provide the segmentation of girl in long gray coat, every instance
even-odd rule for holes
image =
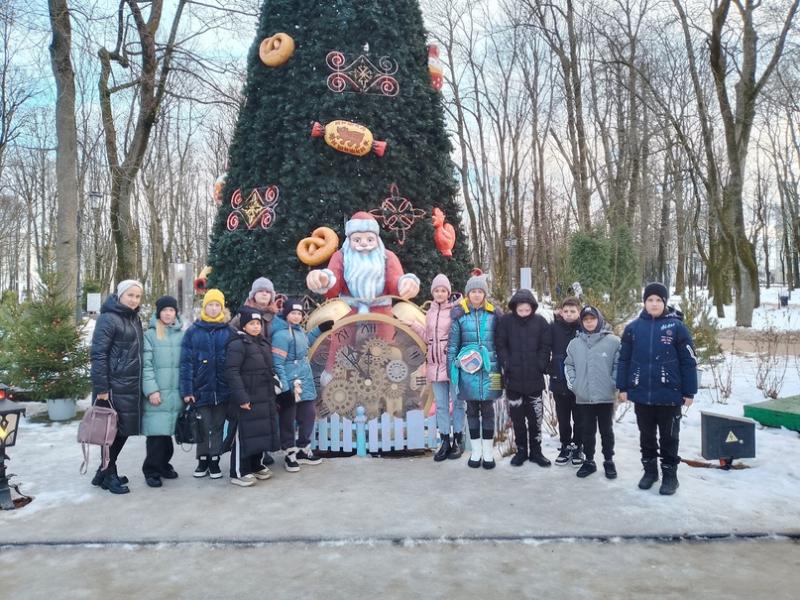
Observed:
[[[174,479],[179,476],[170,463],[174,450],[172,438],[178,416],[184,406],[179,390],[181,345],[183,338],[182,324],[177,312],[177,300],[169,295],[157,299],[155,313],[151,320],[150,327],[144,334],[143,371],[142,389],[147,400],[144,405],[142,432],[146,437],[146,457],[142,468],[146,482],[151,487],[162,487],[162,479]]]
[[[585,459],[576,476],[583,478],[597,471],[594,459],[597,430],[599,426],[606,478],[614,479],[618,475],[613,461],[614,443],[613,423],[616,373],[619,356],[620,340],[607,326],[600,311],[595,306],[585,306],[580,313],[581,329],[576,337],[568,344],[565,362],[565,374],[568,386],[575,395],[583,441]]]

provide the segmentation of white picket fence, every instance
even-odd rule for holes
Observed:
[[[323,419],[318,419],[315,424],[315,429],[312,439],[312,447],[321,451],[344,452],[351,452],[355,450],[357,455],[364,456],[368,453],[394,450],[436,448],[438,441],[435,416],[425,417],[422,410],[407,411],[405,419],[394,417],[386,412],[380,417],[367,421],[363,407],[358,407],[356,417],[352,420],[333,414]]]

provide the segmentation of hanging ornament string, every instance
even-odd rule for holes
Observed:
[[[375,65],[363,54],[348,64],[345,55],[338,51],[330,51],[326,57],[326,63],[333,72],[328,76],[327,83],[329,89],[336,93],[351,92],[355,93],[379,95],[393,97],[399,95],[399,85],[394,75],[398,70],[398,63],[387,56],[380,57]]]
[[[390,186],[390,196],[384,199],[380,208],[369,211],[382,225],[388,231],[394,232],[397,242],[400,246],[404,245],[407,231],[411,229],[417,221],[425,217],[425,211],[414,207],[410,200],[401,196],[397,185],[393,182]]]
[[[227,221],[227,227],[230,232],[239,228],[242,220],[248,230],[252,230],[258,225],[263,229],[268,229],[275,221],[275,210],[279,197],[279,188],[273,185],[263,188],[254,188],[245,200],[241,192],[241,188],[236,189],[233,193],[231,199],[231,206],[234,210],[229,215]]]

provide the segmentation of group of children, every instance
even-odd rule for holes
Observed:
[[[248,297],[232,320],[226,315],[224,294],[215,288],[207,291],[203,298],[200,316],[184,333],[176,313],[177,301],[168,295],[157,300],[150,328],[145,334],[143,361],[143,390],[146,397],[143,414],[143,434],[147,436],[147,455],[143,468],[147,485],[160,488],[163,479],[173,479],[178,475],[169,463],[173,453],[171,438],[179,412],[190,405],[197,412],[203,434],[196,448],[197,465],[193,477],[222,478],[221,455],[230,450],[230,481],[241,487],[250,487],[258,480],[269,479],[272,474],[268,465],[273,463],[270,452],[284,450],[284,467],[289,472],[299,472],[301,464],[316,465],[322,461],[311,449],[310,443],[314,425],[316,390],[307,355],[310,345],[321,329],[307,335],[300,325],[304,318],[304,307],[300,301],[288,300],[279,315],[274,309],[275,290],[270,280],[262,277],[253,283]],[[330,323],[320,326],[326,330]]]
[[[597,471],[595,460],[596,436],[599,428],[605,476],[610,479],[618,477],[614,457],[613,417],[616,401],[634,401],[644,473],[638,488],[649,489],[659,478],[657,460],[660,455],[663,480],[659,490],[662,495],[673,495],[678,487],[677,472],[681,406],[690,406],[697,389],[696,368],[693,341],[680,313],[667,305],[668,291],[662,283],[647,284],[643,293],[644,311],[626,327],[621,339],[614,334],[596,306],[581,306],[576,297],[563,300],[552,324],[536,313],[539,305],[530,290],[519,290],[511,299],[504,315],[487,299],[488,289],[485,275],[472,276],[465,287],[465,296],[453,306],[450,282],[441,274],[435,277],[431,286],[432,304],[426,316],[426,326],[416,328],[427,342],[427,378],[432,385],[436,401],[436,417],[441,443],[433,459],[438,462],[462,456],[465,412],[471,448],[468,467],[494,469],[493,440],[495,428],[494,402],[505,388],[517,450],[509,464],[519,467],[529,461],[548,468],[552,462],[541,453],[543,398],[547,375],[556,406],[561,447],[555,464],[578,466],[577,477],[584,478]]]
[[[615,479],[613,418],[616,399],[635,402],[644,474],[638,487],[648,490],[659,478],[657,459],[661,456],[662,495],[676,492],[681,406],[690,405],[697,387],[693,341],[678,312],[667,306],[667,289],[660,283],[648,284],[643,294],[644,311],[626,327],[621,339],[614,335],[599,310],[570,297],[562,301],[552,324],[537,313],[538,303],[530,290],[520,290],[511,298],[505,315],[489,301],[486,275],[470,277],[463,298],[453,304],[451,283],[440,273],[431,284],[432,299],[425,326],[409,323],[427,343],[426,375],[436,399],[436,423],[442,441],[433,460],[458,459],[463,453],[465,416],[470,444],[468,467],[494,469],[495,400],[505,391],[518,449],[509,464],[519,467],[529,461],[547,468],[552,463],[542,452],[543,395],[548,386],[554,395],[561,447],[555,464],[578,466],[577,477],[587,477],[598,470],[594,459],[598,428],[606,478]],[[200,318],[183,334],[174,297],[159,298],[149,331],[145,332],[143,389],[147,398],[143,421],[148,453],[143,468],[148,485],[155,487],[178,475],[169,464],[176,413],[186,404],[196,408],[205,434],[197,447],[195,477],[221,478],[220,456],[230,450],[230,482],[243,488],[270,477],[271,452],[283,449],[285,470],[296,473],[302,464],[318,464],[322,461],[311,449],[317,393],[307,353],[316,336],[333,325],[330,321],[308,334],[303,330],[304,307],[300,301],[288,299],[279,315],[272,310],[275,290],[268,278],[258,278],[237,315],[227,324],[223,293],[213,288],[204,295]]]

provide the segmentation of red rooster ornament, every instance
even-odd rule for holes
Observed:
[[[453,225],[445,222],[445,216],[442,210],[438,208],[434,208],[432,212],[432,220],[434,228],[434,240],[437,248],[444,257],[452,258],[452,250],[455,244],[456,238],[456,233]]]

